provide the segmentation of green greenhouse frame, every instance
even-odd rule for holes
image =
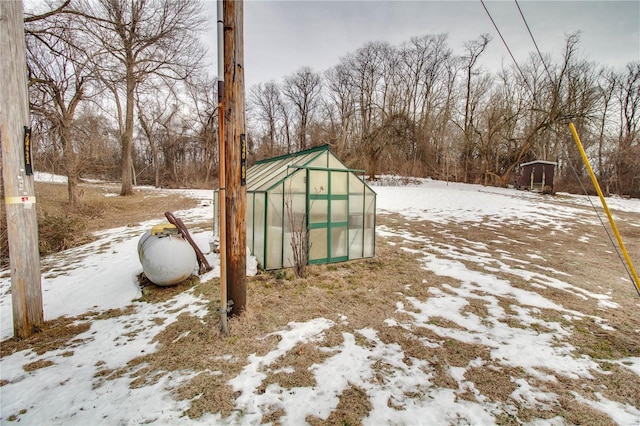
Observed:
[[[265,270],[277,269],[294,266],[294,241],[307,240],[306,257],[309,264],[331,263],[363,258],[369,258],[375,256],[376,194],[363,179],[364,171],[350,169],[331,152],[328,145],[260,161],[247,170],[247,207],[246,212],[247,244],[251,253]],[[217,207],[217,191],[213,200]],[[215,208],[214,217],[219,209]]]

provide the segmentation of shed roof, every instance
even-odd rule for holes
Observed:
[[[548,161],[542,160],[535,160],[533,161],[532,161],[520,164],[521,167],[524,166],[535,164],[542,164],[557,165],[557,162]]]

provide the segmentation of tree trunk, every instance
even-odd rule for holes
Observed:
[[[120,196],[129,196],[133,194],[133,176],[132,172],[133,168],[132,156],[133,134],[134,93],[135,89],[135,78],[131,69],[127,69],[126,84],[125,127],[122,142],[122,162],[121,166],[122,174],[122,184]],[[133,67],[133,65],[127,65],[127,68]]]
[[[65,170],[67,177],[68,202],[71,207],[77,207],[80,203],[78,192],[79,175],[78,164],[78,159],[73,146],[70,125],[70,119],[63,117],[60,124],[60,137],[63,150],[63,158]]]

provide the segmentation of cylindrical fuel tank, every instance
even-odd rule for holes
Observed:
[[[175,226],[170,224],[156,225],[141,237],[138,244],[138,254],[145,276],[153,283],[160,286],[169,286],[177,284],[187,279],[194,271],[197,261],[194,249],[178,232]]]

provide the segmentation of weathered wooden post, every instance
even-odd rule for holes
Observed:
[[[14,333],[15,337],[22,338],[27,337],[40,329],[44,325],[36,208],[36,202],[33,172],[31,161],[30,121],[27,85],[27,74],[22,1],[0,1],[0,140],[2,147],[2,167],[9,249],[11,274]]]
[[[218,216],[219,220],[220,264],[220,280],[221,306],[220,310],[221,318],[221,333],[226,334],[228,330],[227,320],[228,308],[227,300],[228,296],[227,285],[226,233],[226,171],[225,164],[226,158],[224,122],[224,15],[223,0],[217,0],[217,59],[218,79],[217,84],[218,106],[218,122],[219,186],[218,200],[219,208]]]
[[[238,315],[246,309],[246,188],[243,180],[246,175],[245,105],[244,80],[243,21],[243,0],[224,0],[224,78],[225,84],[223,105],[224,111],[226,174],[226,240],[228,297],[233,301],[231,315]]]

